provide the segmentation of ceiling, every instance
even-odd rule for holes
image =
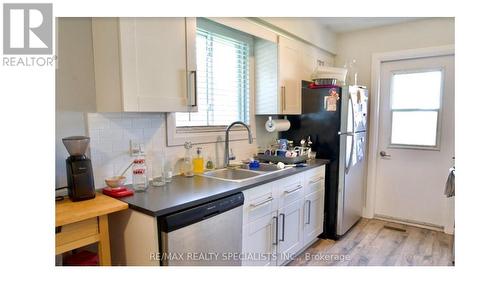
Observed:
[[[418,20],[419,19],[423,19],[425,18],[411,17],[337,17],[333,18],[314,18],[318,22],[335,33],[339,33],[371,28],[383,26]]]

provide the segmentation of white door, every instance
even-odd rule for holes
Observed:
[[[301,53],[299,43],[291,39],[283,37],[279,37],[279,68],[280,90],[279,97],[281,108],[277,109],[283,114],[301,114],[301,74],[300,57]]]
[[[292,259],[294,254],[295,254],[302,248],[302,237],[303,233],[302,220],[302,200],[298,200],[285,207],[278,210],[278,249],[277,253],[278,257],[278,266]]]
[[[305,246],[311,242],[319,235],[323,232],[324,202],[324,188],[319,189],[319,190],[305,196],[304,207],[304,237],[303,246]]]
[[[449,167],[453,165],[454,147],[454,55],[384,62],[381,67],[380,111],[375,198],[375,216],[437,227],[445,227],[452,223],[448,202],[443,193]]]
[[[275,211],[248,224],[243,227],[243,240],[242,245],[243,253],[246,255],[242,262],[242,265],[263,266],[276,265],[276,260],[273,256],[276,250],[277,240],[278,238],[276,230],[277,224],[277,215]]]

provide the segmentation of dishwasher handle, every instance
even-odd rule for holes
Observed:
[[[204,220],[223,213],[243,205],[244,199],[243,193],[240,192],[233,195],[216,200],[200,205],[175,213],[163,216],[158,218],[159,227],[162,232],[170,232],[181,228]]]

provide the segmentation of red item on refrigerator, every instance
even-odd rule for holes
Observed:
[[[105,187],[107,188],[103,188],[103,194],[110,196],[110,197],[119,198],[133,195],[134,193],[134,191],[125,187],[121,187],[115,188]]]

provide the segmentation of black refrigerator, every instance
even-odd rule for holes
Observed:
[[[325,202],[324,231],[321,238],[338,239],[343,235],[360,219],[364,205],[365,191],[365,183],[366,157],[365,153],[367,136],[366,134],[368,93],[365,87],[353,86],[322,88],[310,88],[311,83],[307,81],[302,81],[302,115],[288,115],[287,117],[291,124],[290,130],[280,133],[280,138],[285,138],[293,140],[295,144],[299,144],[301,139],[311,138],[313,151],[316,151],[316,158],[327,159],[331,162],[326,166],[325,185]]]

